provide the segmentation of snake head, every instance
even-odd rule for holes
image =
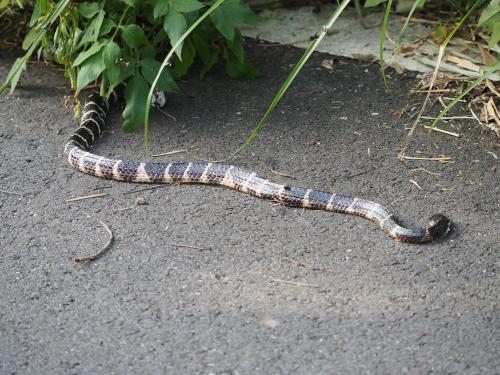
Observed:
[[[441,214],[437,214],[429,217],[429,222],[428,233],[434,238],[445,236],[449,233],[452,228],[452,223],[450,219],[445,216]]]

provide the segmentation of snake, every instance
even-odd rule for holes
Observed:
[[[70,137],[64,148],[64,153],[70,165],[79,171],[97,177],[112,180],[139,183],[170,184],[182,184],[187,183],[217,185],[227,187],[260,198],[273,201],[284,206],[323,210],[360,216],[375,222],[383,232],[395,240],[407,243],[425,243],[447,235],[452,227],[452,221],[442,214],[436,214],[430,217],[428,227],[421,229],[412,229],[400,225],[394,214],[384,205],[365,199],[327,192],[275,183],[260,177],[255,173],[233,165],[214,162],[186,162],[164,163],[140,162],[103,157],[91,152],[93,145],[102,134],[106,124],[106,120],[110,106],[108,101],[97,93],[92,93],[84,103],[78,127]]]

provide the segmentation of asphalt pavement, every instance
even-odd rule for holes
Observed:
[[[405,225],[424,226],[427,218],[438,211],[451,217],[456,227],[449,237],[423,246],[394,242],[367,219],[319,211],[286,208],[223,187],[184,185],[137,191],[149,186],[102,180],[74,171],[63,158],[63,145],[77,124],[63,100],[69,93],[62,71],[33,63],[14,94],[0,96],[0,374],[498,374],[500,369],[499,258],[500,239],[498,141],[474,120],[454,120],[441,126],[460,134],[460,138],[418,130],[407,152],[411,157],[451,157],[447,162],[423,160],[397,161],[396,154],[422,98],[409,92],[419,82],[412,74],[399,76],[389,71],[391,91],[386,93],[377,65],[338,58],[321,66],[330,56],[315,53],[262,131],[232,162],[277,182],[353,195],[389,205]],[[176,155],[155,157],[155,161],[219,160],[230,154],[248,137],[301,53],[298,49],[252,44],[247,48],[251,61],[267,75],[261,79],[230,80],[220,67],[202,82],[195,73],[179,83],[183,94],[169,97],[165,109],[176,121],[158,111],[153,111],[151,136],[154,153],[187,150]],[[113,109],[107,131],[94,150],[102,155],[146,161],[142,133],[123,134],[119,108]],[[92,262],[75,263],[73,257],[93,254],[104,246],[109,237],[100,222],[109,226],[115,241],[103,256]],[[0,56],[0,78],[5,78],[12,59],[4,54]],[[108,195],[74,202],[67,199],[99,193]],[[467,108],[456,108],[454,114],[469,115]],[[139,196],[148,204],[134,204]]]

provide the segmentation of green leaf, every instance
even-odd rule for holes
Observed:
[[[151,84],[153,83],[157,74],[161,67],[161,63],[155,60],[150,58],[142,59],[140,63],[141,69],[141,73],[148,83]],[[174,80],[171,75],[167,69],[164,69],[157,83],[156,88],[164,91],[171,92],[178,92],[178,88]]]
[[[100,74],[104,71],[105,67],[103,62],[102,55],[100,52],[95,54],[84,62],[80,69],[78,73],[77,80],[77,84],[76,95],[88,84],[98,78]]]
[[[121,57],[121,52],[120,48],[117,43],[113,41],[109,41],[106,45],[102,53],[102,58],[105,69],[104,73],[109,81],[111,86],[114,87],[122,81],[121,72],[120,66],[117,61]]]
[[[96,15],[100,10],[99,4],[96,2],[86,2],[78,4],[78,10],[81,15],[85,18],[89,19]]]
[[[200,72],[200,79],[203,79],[211,68],[216,64],[219,59],[219,52],[211,50],[207,40],[203,37],[194,32],[192,35],[192,39],[194,43],[197,52],[203,64],[203,66]]]
[[[8,82],[10,81],[10,94],[12,94],[16,87],[20,77],[23,71],[26,70],[26,60],[23,58],[17,58],[15,62],[9,72],[5,81]]]
[[[242,37],[240,31],[236,28],[234,38],[232,42],[229,46],[232,52],[233,52],[240,63],[243,63],[245,59],[244,49],[243,48]]]
[[[158,18],[162,16],[165,16],[168,12],[169,7],[169,3],[165,0],[159,0],[156,4],[153,11],[153,16],[155,20]]]
[[[483,11],[478,22],[478,25],[481,26],[487,23],[492,20],[495,16],[496,15],[500,13],[500,0],[492,0],[488,5]]]
[[[172,46],[178,41],[187,28],[186,18],[180,13],[173,9],[170,9],[166,17],[165,18],[163,27],[170,40]],[[182,56],[182,50],[183,44],[180,44],[176,51],[175,51],[177,55],[181,60]]]
[[[190,40],[186,40],[186,42],[182,51],[182,59],[177,58],[175,63],[173,72],[175,78],[179,78],[185,75],[192,64],[194,60],[196,54],[196,50],[193,44]]]
[[[182,13],[187,13],[195,11],[200,9],[204,7],[204,5],[198,1],[196,0],[170,0],[170,3],[175,10]]]
[[[43,4],[44,3],[46,2],[44,0],[41,0],[37,1],[32,14],[29,24],[30,27],[33,27],[42,14],[42,10]]]
[[[139,26],[135,24],[131,24],[121,27],[122,35],[121,33],[123,39],[130,48],[136,49],[144,42],[145,36],[143,29]]]
[[[75,67],[79,65],[87,59],[92,56],[98,52],[103,48],[104,44],[96,43],[95,43],[87,50],[80,53],[77,57],[73,63],[73,67]]]
[[[263,76],[263,73],[254,67],[247,61],[241,63],[233,58],[229,58],[226,63],[226,71],[229,76],[234,79],[238,79],[246,77],[257,78]]]
[[[500,39],[500,22],[496,22],[493,26],[491,30],[491,35],[489,45],[490,49],[491,48],[499,43]]]
[[[227,40],[231,42],[234,40],[235,30],[235,24],[254,24],[262,21],[263,19],[255,15],[252,11],[249,6],[245,4],[241,4],[239,0],[226,0],[223,4],[209,15],[217,29]]]
[[[99,32],[104,19],[105,14],[105,10],[100,10],[96,17],[93,19],[85,31],[85,32],[79,44],[79,47],[87,43],[96,41],[99,35]]]
[[[24,50],[28,50],[32,44],[35,39],[37,32],[36,28],[33,28],[29,30],[29,31],[26,35],[23,41],[22,45],[22,49]]]
[[[154,58],[156,54],[156,51],[152,44],[146,41],[146,42],[143,47],[140,48],[139,52],[139,56],[143,58]]]
[[[133,131],[141,126],[144,120],[145,108],[149,90],[149,86],[142,76],[137,71],[133,78],[127,82],[127,85],[125,89],[125,97],[126,105],[122,114],[124,120],[123,127],[124,131],[129,132]]]
[[[388,0],[367,0],[364,6],[365,8],[374,7],[378,5],[387,1]]]
[[[113,41],[109,41],[105,46],[105,47],[102,53],[102,57],[105,68],[107,69],[113,66],[117,66],[117,59],[120,57],[121,53],[120,48],[117,43]]]
[[[196,34],[192,34],[192,40],[199,56],[203,64],[203,66],[200,72],[200,79],[204,79],[206,75],[213,66],[218,62],[219,58],[219,54],[218,50],[213,50],[209,45],[207,40],[203,37]]]
[[[99,32],[99,37],[100,37],[107,34],[108,33],[114,28],[116,27],[116,23],[111,19],[105,18],[103,21],[102,25]]]

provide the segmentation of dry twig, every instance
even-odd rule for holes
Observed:
[[[90,195],[67,199],[65,202],[72,202],[84,200],[96,198],[103,197],[109,195],[108,193],[97,193],[99,194],[94,194]]]
[[[319,288],[319,285],[299,282],[289,281],[287,280],[277,279],[274,278],[270,280],[273,282],[276,282],[290,284],[300,286],[311,287],[315,288]]]
[[[196,249],[200,251],[205,251],[210,250],[210,246],[204,245],[205,246],[201,246],[187,245],[183,244],[169,243],[168,245],[176,247],[181,247],[185,248]]]
[[[444,156],[442,157],[419,157],[403,156],[403,159],[406,160],[419,160],[434,161],[449,162],[453,161],[453,158]]]
[[[152,157],[167,156],[173,155],[181,153],[184,153],[188,151],[184,149],[179,149],[181,150],[175,150],[168,152],[167,152],[156,154],[151,155]]]
[[[284,173],[278,171],[271,167],[271,172],[274,174],[284,177],[292,179],[294,179],[296,178],[292,175],[291,175]]]
[[[97,259],[102,256],[111,245],[114,239],[113,234],[109,227],[104,223],[101,221],[99,221],[100,223],[104,228],[108,234],[109,236],[108,240],[106,244],[100,251],[93,255],[87,256],[80,256],[74,257],[74,261],[77,262],[92,261]]]
[[[462,136],[458,133],[452,132],[435,127],[433,128],[430,126],[424,126],[424,128],[428,129],[432,129],[432,131],[434,131],[449,135],[458,138],[459,138]]]

